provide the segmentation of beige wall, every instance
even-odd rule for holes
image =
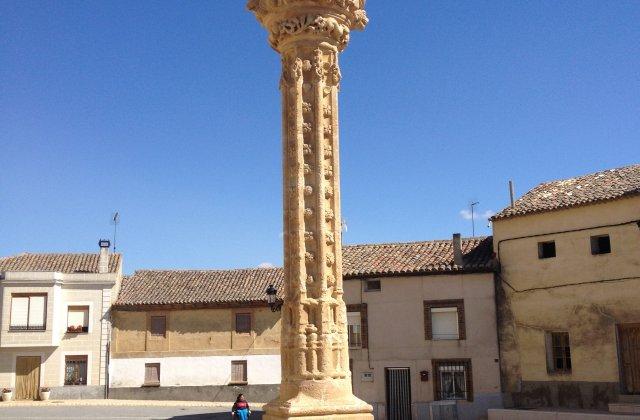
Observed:
[[[384,404],[385,400],[385,367],[409,367],[411,376],[412,403],[433,401],[433,370],[431,364],[431,359],[444,359],[469,358],[472,362],[474,396],[479,399],[483,394],[500,394],[499,375],[494,293],[493,273],[441,275],[381,278],[381,292],[364,292],[360,280],[345,280],[345,299],[348,304],[367,303],[369,349],[349,350],[354,364],[353,381],[355,394],[369,402]],[[436,341],[426,340],[425,335],[423,301],[428,300],[445,300],[464,299],[466,334],[466,340],[444,340]],[[362,372],[374,372],[374,382],[362,382]],[[429,381],[421,382],[419,374],[423,370],[429,371]]]
[[[640,230],[635,223],[625,223],[640,219],[640,196],[606,203],[494,221],[494,249],[498,250],[502,278],[512,286],[503,283],[504,297],[500,299],[500,310],[506,320],[501,329],[502,362],[507,390],[518,391],[519,381],[563,381],[618,382],[619,376],[615,324],[640,322]],[[572,372],[568,374],[548,374],[546,368],[545,331],[569,331],[572,357]],[[591,255],[590,236],[610,234],[611,254]],[[549,240],[556,241],[556,258],[539,259],[537,243]],[[548,235],[510,240],[518,237],[548,233]],[[586,229],[574,232],[560,233],[553,232]],[[541,290],[524,290],[532,288],[546,288]],[[592,283],[569,286],[573,283]]]
[[[105,379],[101,378],[100,360],[102,325],[101,327],[103,290],[100,286],[90,287],[65,287],[58,285],[50,287],[19,286],[3,287],[3,297],[0,360],[0,386],[15,387],[15,365],[17,356],[40,356],[42,361],[41,370],[41,386],[55,387],[64,385],[64,360],[66,355],[88,355],[89,385],[100,385]],[[10,301],[12,293],[47,293],[47,323],[45,331],[9,332]],[[89,333],[67,333],[67,305],[90,305],[90,326]]]
[[[117,310],[113,311],[113,357],[151,357],[201,355],[266,354],[278,354],[280,338],[280,314],[271,312],[269,308],[238,308],[236,309],[200,309],[156,311],[127,311]],[[149,330],[149,318],[153,315],[163,315],[167,317],[167,333],[165,338],[152,337]],[[235,333],[235,312],[252,313],[252,333]]]

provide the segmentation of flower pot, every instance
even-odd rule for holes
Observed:
[[[12,392],[8,392],[8,393],[3,392],[2,395],[2,400],[7,402],[12,400],[13,393]]]
[[[40,391],[39,396],[40,394],[40,399],[41,401],[45,401],[49,400],[50,396],[50,391]]]

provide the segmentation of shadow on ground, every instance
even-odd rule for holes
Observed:
[[[174,416],[169,419],[173,420],[221,420],[223,419],[228,420],[232,419],[229,412],[225,412],[223,413],[197,414],[177,416]],[[252,415],[248,418],[251,420],[261,420],[262,418],[263,412],[259,411],[252,411]],[[234,420],[237,418],[232,418]]]

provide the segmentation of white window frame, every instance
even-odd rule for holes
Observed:
[[[82,334],[90,334],[93,329],[93,302],[87,301],[78,301],[76,302],[66,302],[65,305],[66,309],[65,313],[64,328],[64,332],[67,333],[68,321],[69,307],[80,306],[88,306],[88,329],[87,333]]]
[[[437,341],[456,340],[460,340],[460,330],[459,326],[460,322],[460,315],[458,312],[458,307],[454,306],[449,307],[432,307],[430,310],[431,321],[432,335],[432,340]],[[455,337],[437,337],[436,335],[434,326],[435,326],[433,315],[435,313],[445,313],[448,312],[456,312],[456,324],[455,322],[456,333]]]
[[[47,331],[49,324],[48,320],[49,298],[49,294],[45,292],[44,293],[38,292],[31,293],[29,292],[22,293],[22,292],[9,293],[9,323],[8,330],[11,332],[31,331],[29,332]],[[31,314],[30,308],[31,304],[30,299],[33,297],[44,297],[43,320],[44,329],[28,329],[29,321]],[[28,298],[27,315],[27,329],[23,330],[19,329],[13,329],[15,320],[13,315],[14,305],[14,298]]]

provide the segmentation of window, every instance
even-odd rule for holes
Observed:
[[[67,332],[72,333],[84,333],[88,332],[89,328],[89,306],[68,306],[67,323]]]
[[[549,373],[567,373],[571,372],[571,360],[569,336],[568,332],[548,332],[546,335],[547,369]]]
[[[235,324],[235,329],[236,333],[251,333],[251,313],[236,313]]]
[[[471,361],[467,359],[463,360],[441,360],[433,361],[434,381],[434,400],[462,400],[473,401],[473,387],[471,367]]]
[[[538,243],[538,253],[539,259],[551,258],[556,257],[556,250],[555,241],[548,241],[546,242],[542,242]]]
[[[466,339],[466,330],[464,310],[464,300],[456,299],[458,300],[442,300],[424,301],[424,314],[425,340],[462,340]]]
[[[13,295],[11,301],[10,330],[46,330],[46,295]]]
[[[593,255],[604,254],[611,253],[611,248],[610,239],[609,235],[600,235],[598,236],[591,236],[591,251]]]
[[[365,291],[368,292],[377,291],[381,291],[381,281],[379,280],[367,280],[365,284]]]
[[[160,386],[160,363],[145,363],[145,373],[144,386]]]
[[[441,308],[431,308],[432,336],[432,340],[459,340],[458,321],[457,307],[443,307]]]
[[[231,361],[231,384],[247,384],[247,361]]]
[[[361,316],[360,312],[347,312],[347,318],[348,338],[349,348],[362,348],[362,333]]]
[[[156,337],[166,337],[166,316],[150,316],[150,328],[151,336]]]
[[[65,356],[65,374],[64,385],[87,385],[87,366],[88,356],[83,355],[81,356]]]

